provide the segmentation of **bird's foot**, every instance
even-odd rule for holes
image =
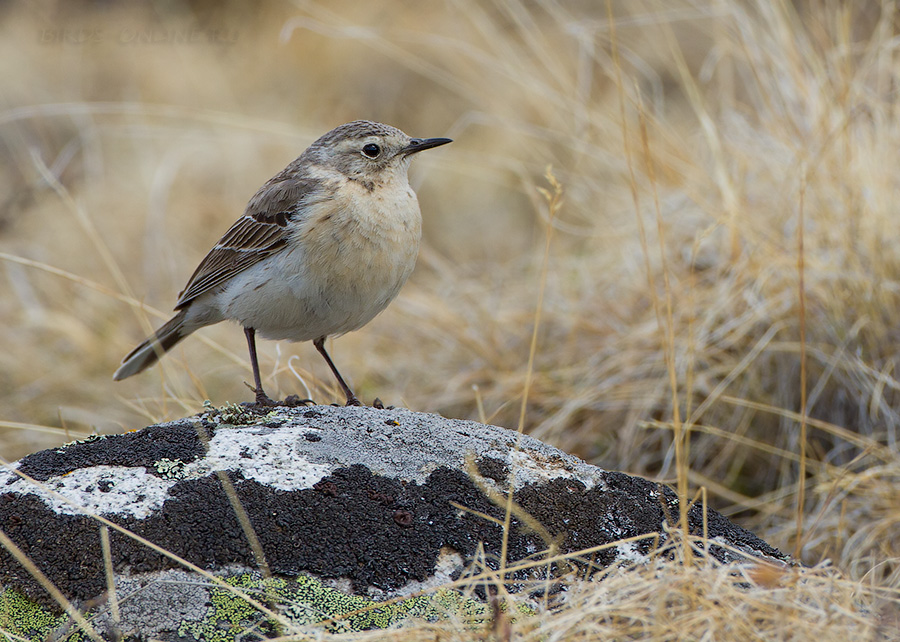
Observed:
[[[257,390],[255,398],[255,405],[259,406],[270,407],[275,407],[281,405],[281,402],[272,399],[267,396],[262,390]]]
[[[251,408],[267,408],[284,407],[293,408],[310,406],[316,404],[314,400],[306,398],[301,398],[297,395],[290,395],[282,401],[272,399],[265,395],[261,395],[256,397],[255,401],[251,402],[243,402],[241,405]]]
[[[345,402],[345,407],[353,406],[360,407],[369,407],[364,404],[354,395],[349,395],[346,404]],[[381,399],[376,397],[373,402],[371,407],[375,409],[394,409],[396,406],[385,406]],[[333,403],[332,406],[340,407],[341,404]]]
[[[263,407],[276,407],[280,406],[293,407],[298,407],[316,404],[312,399],[305,398],[301,398],[297,395],[289,395],[282,401],[274,400],[267,396],[262,388],[255,388],[246,383],[255,396],[255,401],[252,405]]]
[[[289,407],[299,407],[303,406],[316,405],[314,400],[307,398],[301,398],[297,395],[290,395],[285,398],[283,402],[278,402],[278,405],[283,405]]]

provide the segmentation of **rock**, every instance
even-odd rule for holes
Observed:
[[[678,501],[671,489],[644,479],[599,469],[532,438],[501,428],[404,410],[321,406],[263,411],[231,406],[126,434],[94,438],[27,456],[0,474],[0,527],[75,607],[92,610],[94,626],[107,638],[124,633],[159,639],[230,639],[255,627],[259,638],[330,619],[329,629],[357,629],[391,625],[410,615],[432,618],[461,610],[476,619],[488,613],[476,594],[465,595],[443,587],[463,575],[497,567],[502,546],[507,484],[515,489],[512,525],[507,542],[508,566],[527,559],[545,559],[548,547],[563,555],[645,535],[580,556],[584,572],[614,564],[641,562],[670,540],[670,524],[678,518]],[[69,616],[9,551],[0,551],[0,612],[14,613],[11,632],[38,640],[54,629],[63,634]],[[723,563],[759,558],[785,563],[790,558],[710,509],[706,516],[710,555]],[[224,581],[225,586],[112,527],[109,531],[118,623],[113,623],[98,522],[94,513]],[[508,576],[513,590],[519,589],[527,612],[528,583],[548,570],[547,563],[534,570],[519,569]],[[239,588],[284,617],[278,629],[243,598]],[[702,535],[703,509],[695,504],[689,514],[692,531]],[[241,526],[236,498],[253,528]],[[269,571],[260,566],[260,549]],[[258,539],[257,555],[249,540]]]

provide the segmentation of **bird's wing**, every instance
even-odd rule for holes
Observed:
[[[279,175],[265,184],[250,201],[244,214],[222,237],[201,262],[180,294],[174,310],[182,310],[196,298],[222,285],[237,274],[285,248],[290,230],[289,223],[302,217],[306,207],[322,199],[321,184],[315,181],[301,179],[295,176],[283,177]]]

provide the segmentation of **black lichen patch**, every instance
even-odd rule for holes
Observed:
[[[441,468],[421,486],[371,474],[367,468],[358,465],[336,471],[317,485],[318,489],[279,491],[236,475],[231,477],[240,501],[247,511],[273,572],[290,575],[308,571],[330,578],[349,577],[356,591],[362,593],[370,586],[393,590],[413,579],[424,580],[432,574],[441,547],[448,546],[470,555],[480,541],[488,542],[489,550],[498,550],[501,534],[499,526],[451,507],[451,500],[484,512],[497,512],[463,473]],[[234,564],[254,566],[252,552],[217,476],[177,482],[159,513],[144,519],[118,518],[118,524],[207,570]],[[92,599],[106,590],[97,523],[87,517],[56,514],[34,495],[0,494],[0,520],[8,534],[71,600]],[[112,557],[117,572],[127,568],[133,574],[177,567],[171,560],[119,533],[111,532]],[[0,550],[0,576],[49,608],[58,608],[9,553]],[[510,550],[525,553],[519,537]]]
[[[500,459],[492,457],[481,457],[476,462],[476,466],[480,475],[500,483],[505,483],[509,473],[509,467],[507,463]]]
[[[503,509],[492,504],[463,472],[440,467],[421,485],[372,474],[365,466],[357,465],[337,470],[309,490],[279,491],[233,474],[234,487],[260,541],[272,572],[291,576],[306,571],[328,578],[349,578],[355,591],[363,594],[371,585],[387,591],[432,576],[441,547],[450,547],[468,558],[482,542],[490,564],[496,564],[502,541],[501,526],[455,504],[502,519]],[[668,510],[677,516],[677,501],[671,491],[652,482],[615,473],[606,473],[606,489],[586,489],[581,482],[561,478],[525,487],[516,493],[515,501],[563,543],[560,552],[570,552],[640,534],[659,532]],[[218,477],[177,482],[159,513],[145,519],[122,518],[120,525],[207,570],[234,564],[254,567],[253,555]],[[87,600],[106,590],[97,523],[86,517],[53,514],[38,498],[7,493],[0,496],[0,525],[69,599]],[[132,574],[177,567],[173,561],[116,532],[110,532],[115,570],[129,569]],[[711,535],[745,543],[749,547],[778,558],[784,555],[710,510],[708,523]],[[58,608],[6,551],[0,551],[0,576],[51,608]],[[548,543],[513,519],[508,551],[510,561],[520,560],[546,549]],[[615,560],[613,551],[605,551],[592,561],[602,567]],[[692,524],[698,526],[703,515],[691,512]],[[642,550],[649,550],[651,543],[643,542]]]
[[[0,523],[6,533],[68,597],[91,594],[97,597],[103,590],[103,567],[97,522],[81,516],[59,516],[51,510],[36,495],[0,494]],[[31,575],[17,563],[7,550],[0,548],[0,575],[4,586],[19,588],[28,596],[38,600],[50,608],[60,608],[37,585]]]
[[[132,467],[145,466],[150,473],[156,473],[152,464],[164,458],[186,463],[203,456],[206,451],[197,433],[187,430],[182,426],[155,425],[139,431],[109,438],[95,438],[69,444],[56,449],[45,450],[25,457],[19,463],[18,470],[39,481],[45,481],[55,476],[60,476],[78,469],[99,465]]]
[[[552,536],[564,535],[561,552],[575,551],[606,543],[652,533],[661,533],[663,524],[676,527],[679,514],[677,495],[670,488],[645,479],[614,472],[604,472],[605,488],[596,487],[586,491],[584,485],[577,480],[558,478],[546,484],[526,486],[514,498],[531,516],[537,519]],[[707,533],[710,538],[720,537],[726,541],[777,559],[787,560],[788,557],[750,532],[736,525],[712,509],[707,509]],[[692,534],[700,536],[703,532],[703,508],[695,503],[689,511],[689,528]],[[710,554],[721,562],[733,561],[737,556],[720,547],[710,545]],[[615,561],[616,553],[612,548],[598,553],[594,561],[600,566],[606,566]],[[649,553],[655,544],[652,537],[633,543],[634,548],[642,553]]]

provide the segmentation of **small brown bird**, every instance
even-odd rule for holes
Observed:
[[[406,174],[413,154],[452,142],[446,138],[412,138],[396,128],[369,121],[356,121],[339,126],[321,137],[253,196],[241,218],[230,228],[197,267],[175,304],[176,315],[126,356],[113,378],[118,381],[145,370],[186,336],[203,327],[231,319],[244,326],[254,378],[257,404],[277,405],[263,392],[254,335],[277,340],[312,341],[328,364],[351,405],[361,405],[325,350],[325,339],[359,329],[383,310],[396,296],[415,266],[421,235],[421,217],[417,199]]]

